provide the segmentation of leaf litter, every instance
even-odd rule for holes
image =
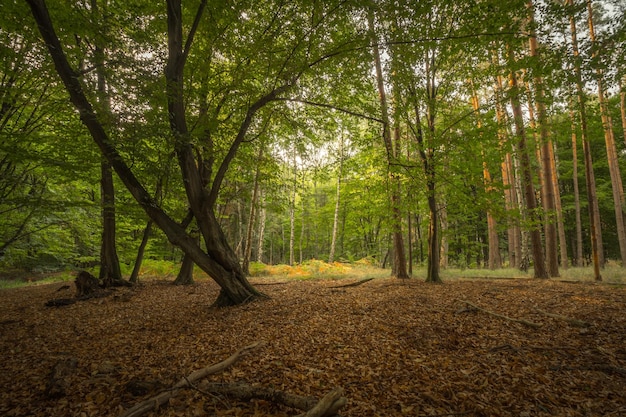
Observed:
[[[0,349],[2,356],[0,379],[0,416],[116,416],[136,404],[160,392],[196,370],[218,362],[255,341],[265,342],[224,372],[208,377],[205,384],[239,382],[320,398],[335,387],[342,387],[349,402],[341,411],[341,416],[626,416],[626,288],[593,283],[566,283],[553,280],[458,280],[435,286],[416,280],[381,278],[353,287],[339,287],[334,280],[293,281],[259,287],[272,299],[225,309],[210,309],[219,289],[212,281],[202,281],[184,288],[160,281],[148,281],[139,287],[106,298],[89,300],[58,308],[44,307],[45,302],[58,296],[59,283],[0,291]],[[155,416],[293,416],[300,412],[262,400],[240,401],[207,393],[201,384],[178,393],[166,406],[145,415]],[[46,392],[52,370],[60,361],[74,359],[75,369],[65,378],[66,394],[51,398]],[[531,328],[508,318],[537,323],[539,328]],[[260,277],[252,282],[265,283]]]

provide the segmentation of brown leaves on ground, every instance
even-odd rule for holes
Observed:
[[[238,349],[260,339],[266,342],[223,373],[207,378],[211,382],[241,382],[268,387],[300,395],[321,397],[335,387],[343,387],[349,404],[341,411],[343,416],[542,416],[575,416],[626,415],[626,289],[617,286],[532,280],[457,281],[433,286],[416,280],[378,279],[356,287],[335,288],[337,281],[296,281],[260,287],[273,299],[243,306],[217,310],[209,308],[219,289],[211,281],[181,288],[161,282],[149,282],[130,296],[125,288],[116,296],[85,301],[58,308],[46,308],[44,302],[59,295],[56,284],[0,291],[0,349],[2,356],[0,379],[0,416],[113,416],[168,387],[195,370],[223,360]],[[289,416],[299,412],[261,400],[245,403],[204,393],[200,383],[196,389],[186,389],[171,400],[168,406],[148,414],[154,416]],[[66,395],[52,399],[44,395],[51,371],[60,360],[76,358],[75,372],[68,377]],[[537,330],[467,306],[458,300],[466,300],[481,308],[504,316],[542,324]],[[577,327],[541,313],[546,312],[588,322],[590,327]]]

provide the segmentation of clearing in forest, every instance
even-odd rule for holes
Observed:
[[[212,281],[203,281],[188,287],[176,287],[162,281],[147,282],[135,289],[118,289],[114,295],[56,308],[44,307],[47,300],[69,295],[73,288],[57,291],[64,283],[0,290],[0,350],[3,355],[0,376],[0,416],[117,416],[144,400],[164,392],[193,371],[220,362],[244,346],[263,341],[227,370],[195,382],[194,387],[180,390],[163,406],[145,416],[296,416],[302,412],[261,398],[245,401],[209,393],[212,384],[236,382],[302,396],[322,397],[336,387],[342,387],[347,403],[340,411],[341,416],[541,416],[626,415],[626,289],[621,285],[570,283],[548,280],[457,280],[434,286],[415,280],[375,279],[357,286],[338,287],[355,281],[308,280],[304,281],[252,278],[271,299],[228,309],[209,309],[219,289]],[[52,369],[63,363],[72,365],[57,382],[62,385],[50,388]]]

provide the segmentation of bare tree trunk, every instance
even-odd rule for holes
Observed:
[[[626,145],[626,74],[621,80],[620,102],[621,118],[621,123],[623,131],[624,141]]]
[[[293,167],[294,173],[293,186],[291,195],[289,211],[290,223],[290,229],[289,252],[289,265],[293,266],[295,262],[295,203],[297,187],[297,177],[296,154],[296,150],[294,145],[293,156]]]
[[[571,38],[574,58],[574,66],[579,110],[581,133],[581,137],[583,149],[588,207],[590,222],[590,233],[592,252],[592,261],[594,269],[595,280],[598,281],[602,280],[600,269],[604,262],[602,238],[595,178],[587,129],[586,104],[586,97],[584,92],[580,65],[580,58],[577,39],[577,33],[573,7],[573,0],[567,0],[567,5],[570,9],[569,14]]]
[[[257,262],[262,263],[264,254],[264,240],[266,221],[266,210],[264,204],[264,195],[262,190],[260,193],[260,198],[261,204],[260,202],[259,221],[258,239],[257,250]]]
[[[575,207],[576,229],[576,249],[575,262],[576,266],[581,267],[583,266],[583,251],[582,228],[581,213],[580,198],[578,176],[578,161],[577,138],[575,118],[573,109],[573,105],[570,105],[570,113],[572,136],[572,168],[574,200]]]
[[[608,163],[612,187],[617,230],[622,266],[626,268],[626,231],[624,213],[623,209],[626,204],[623,187],[611,118],[604,93],[603,78],[603,74],[601,69],[596,69],[596,77],[602,124],[604,132]],[[597,58],[597,49],[593,21],[592,4],[592,0],[587,0],[588,21],[590,38],[592,45],[592,57]]]
[[[520,158],[526,204],[526,211],[531,225],[530,232],[531,244],[533,259],[534,274],[535,278],[550,278],[546,267],[541,237],[536,210],[537,206],[533,181],[532,168],[526,144],[526,136],[521,105],[519,99],[519,91],[516,74],[511,71],[509,79],[511,90],[511,103],[517,135],[517,148]],[[511,64],[513,61],[513,52],[511,47],[509,47],[509,57]]]
[[[341,184],[341,180],[343,173],[343,152],[344,144],[343,131],[341,134],[339,156],[339,167],[337,175],[336,190],[336,201],[334,213],[333,226],[331,241],[331,244],[328,262],[333,264],[335,255],[337,241],[339,218],[340,206]]]
[[[257,165],[255,173],[252,197],[250,207],[248,219],[248,225],[246,235],[244,250],[244,255],[242,264],[242,268],[245,274],[249,276],[249,267],[252,251],[252,242],[256,208],[258,204],[260,170],[260,168],[263,155],[263,145],[259,143],[259,152],[257,158]]]
[[[145,249],[147,245],[151,231],[153,222],[151,219],[147,223],[142,235],[142,239],[138,249],[137,254],[134,265],[133,270],[129,278],[129,282],[134,283],[138,283],[138,277],[141,267],[144,256]]]
[[[488,232],[487,236],[488,240],[488,267],[492,270],[500,268],[502,263],[499,248],[499,237],[497,231],[497,223],[493,215],[491,210],[487,209],[487,226]],[[486,161],[484,157],[484,152],[482,152],[483,156],[483,180],[486,192],[489,193],[493,188],[491,184],[492,180]],[[477,126],[480,132],[482,129],[482,123],[479,112],[479,103],[478,98],[471,82],[472,86],[472,104],[477,120]]]
[[[101,198],[102,228],[99,278],[105,287],[112,286],[114,282],[122,279],[122,277],[116,245],[115,194],[112,169],[106,158],[101,159]],[[97,99],[100,110],[104,115],[111,116],[111,107],[107,92],[107,83],[105,73],[106,58],[104,49],[100,42],[96,39],[94,51],[94,60],[97,82]],[[95,0],[91,0],[91,6],[94,19],[102,24],[102,28],[106,33],[106,13],[100,13],[100,4]],[[102,6],[107,8],[106,3]]]
[[[545,241],[546,261],[549,277],[559,277],[559,272],[557,232],[555,219],[556,209],[554,179],[556,174],[552,172],[553,166],[551,157],[552,151],[552,143],[549,137],[549,131],[547,125],[547,119],[543,86],[543,79],[536,70],[534,75],[535,98],[541,142],[541,162],[543,177],[542,185],[545,190],[542,194],[542,204],[545,215]],[[534,8],[532,0],[527,0],[527,6],[529,10],[529,15],[531,34],[529,38],[529,44],[530,56],[538,58],[539,56],[537,40],[534,30]],[[564,245],[565,241],[560,243]]]
[[[396,150],[391,137],[391,127],[388,107],[384,85],[384,80],[380,55],[377,38],[375,33],[374,12],[370,9],[368,13],[368,20],[370,35],[373,41],[373,52],[379,98],[383,123],[383,140],[386,151],[388,166],[396,159],[398,151],[398,144],[400,136],[398,120],[395,121],[396,125],[394,130],[396,138]],[[391,214],[393,233],[394,275],[395,277],[404,279],[409,277],[406,268],[406,260],[403,241],[402,230],[402,218],[400,210],[400,182],[397,175],[389,172],[391,182],[390,186]]]
[[[559,241],[559,245],[561,262],[561,266],[564,270],[568,268],[568,260],[566,238],[562,210],[562,204],[558,179],[557,161],[555,152],[553,151],[557,144],[553,143],[548,150],[550,153],[550,159],[552,176],[553,188],[555,192],[554,195],[556,214],[556,223]]]

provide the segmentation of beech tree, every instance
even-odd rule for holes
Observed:
[[[201,0],[190,18],[189,29],[184,33],[189,11],[183,8],[180,0],[169,0],[166,5],[167,47],[153,52],[165,56],[165,96],[172,144],[180,169],[188,203],[207,250],[201,248],[190,234],[162,208],[146,189],[103,126],[102,118],[87,95],[79,74],[68,60],[62,40],[58,36],[50,13],[44,0],[27,0],[56,70],[84,124],[102,153],[131,194],[148,215],[174,245],[178,246],[202,269],[220,285],[222,291],[214,304],[221,306],[244,303],[263,296],[247,280],[235,253],[229,244],[214,211],[219,192],[230,165],[254,123],[257,113],[295,87],[299,78],[312,68],[339,53],[345,39],[335,42],[320,42],[333,33],[326,25],[327,21],[343,18],[342,3],[319,7],[315,5],[296,14],[289,6],[275,11],[264,8],[224,9]],[[209,58],[217,64],[230,65],[243,80],[231,79],[217,89],[208,92],[214,106],[210,109],[200,108],[193,114],[186,101],[186,90],[190,76],[186,70],[191,58],[200,58],[193,53],[196,43],[200,44]],[[224,116],[223,111],[230,115],[226,120],[236,119],[231,132],[234,136],[217,162],[214,138],[222,133],[215,130]],[[217,48],[235,19],[239,24],[237,37],[248,41],[239,51],[230,43],[231,50]],[[269,66],[257,65],[245,54],[262,47]],[[290,42],[290,48],[275,48],[271,42]],[[279,18],[282,13],[290,13],[289,26]],[[191,129],[188,120],[191,114],[196,121]],[[196,42],[197,33],[202,33],[203,43]],[[216,71],[205,75],[219,77],[223,73]],[[204,63],[205,71],[215,69]],[[215,20],[217,24],[209,25],[209,19]],[[248,22],[252,14],[255,22]],[[213,160],[217,169],[213,171]]]

